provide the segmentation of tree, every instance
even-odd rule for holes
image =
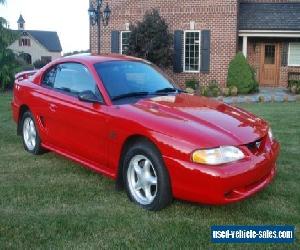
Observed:
[[[254,70],[252,69],[244,55],[240,52],[239,52],[231,62],[230,62],[228,71],[227,82],[227,86],[229,87],[233,87],[233,86],[237,87],[238,91],[238,93],[242,94],[246,94],[251,93],[258,91],[258,84],[255,78]]]
[[[167,67],[171,65],[172,61],[172,36],[169,31],[168,26],[165,20],[160,16],[159,11],[154,9],[146,13],[142,21],[137,23],[136,25],[131,25],[131,33],[129,41],[128,55],[130,55],[146,59],[157,65],[161,67]]]
[[[6,20],[2,17],[0,17],[0,89],[4,90],[5,89],[10,85],[12,85],[14,78],[14,74],[17,72],[19,64],[14,53],[10,49],[6,48],[17,38],[17,35],[8,28],[8,25]],[[3,0],[0,0],[0,4],[3,4],[7,1]]]

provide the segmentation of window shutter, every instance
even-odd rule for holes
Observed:
[[[173,65],[173,69],[175,73],[179,73],[183,72],[183,37],[184,35],[183,31],[180,30],[176,30],[174,33],[174,56]]]
[[[281,53],[281,66],[287,66],[288,64],[288,48],[289,44],[286,42],[284,43],[283,44],[283,45]]]
[[[203,30],[201,33],[201,58],[200,71],[203,73],[209,73],[210,69],[210,49],[211,37],[210,30]]]
[[[112,31],[111,34],[111,52],[114,53],[120,53],[120,32],[118,31]]]

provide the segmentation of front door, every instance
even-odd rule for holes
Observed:
[[[278,85],[279,79],[280,62],[279,49],[279,44],[277,43],[262,43],[261,48],[261,57],[260,78],[260,84],[265,85],[275,86]]]
[[[47,145],[55,149],[100,168],[104,171],[103,166],[107,166],[107,132],[108,128],[107,125],[106,106],[104,105],[83,102],[78,99],[78,94],[84,91],[90,91],[100,98],[102,98],[95,81],[92,75],[84,65],[77,63],[63,63],[57,65],[45,74],[42,84],[43,88],[47,89],[46,97],[48,106],[45,104],[44,111],[41,115],[43,118],[43,124],[47,132],[48,138]]]

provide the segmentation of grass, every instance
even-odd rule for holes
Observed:
[[[173,248],[228,249],[236,248],[251,249],[295,249],[299,246],[300,206],[300,171],[299,167],[300,137],[300,103],[252,104],[242,105],[247,109],[268,120],[273,128],[273,132],[282,144],[281,154],[278,164],[278,174],[275,181],[266,189],[255,196],[245,201],[225,206],[206,206],[178,201],[174,201],[172,205],[160,212],[155,213],[142,210],[129,201],[125,193],[115,191],[113,181],[87,170],[75,163],[53,153],[48,153],[41,156],[32,156],[24,151],[20,138],[16,136],[16,126],[12,121],[10,110],[11,93],[0,94],[0,249],[11,248],[15,249],[42,248],[84,249],[105,248]],[[292,245],[257,244],[217,245],[210,243],[210,226],[225,224],[250,225],[273,224],[281,225],[286,224],[297,225],[297,242]]]

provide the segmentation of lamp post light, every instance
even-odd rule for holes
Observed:
[[[101,21],[103,24],[103,26],[107,26],[110,18],[111,12],[111,11],[107,2],[106,6],[103,11],[101,9],[103,4],[103,0],[98,0],[96,1],[96,5],[95,7],[91,1],[90,6],[88,12],[90,18],[90,22],[92,26],[97,25],[98,31],[98,54],[100,54],[101,42],[100,38],[101,30]]]

